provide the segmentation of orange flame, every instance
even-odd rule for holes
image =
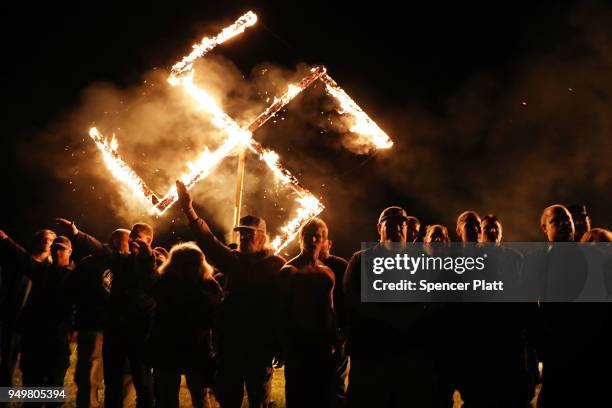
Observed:
[[[388,136],[337,84],[326,72],[325,68],[319,67],[312,68],[309,75],[296,84],[289,84],[286,93],[279,98],[275,97],[273,103],[263,112],[245,129],[240,126],[220,108],[206,91],[196,86],[193,80],[194,71],[193,64],[196,59],[202,57],[219,45],[241,34],[256,23],[257,17],[253,12],[249,11],[213,38],[205,37],[199,43],[194,45],[192,51],[172,67],[168,80],[172,86],[182,85],[185,92],[195,100],[199,107],[210,115],[215,126],[229,136],[220,147],[212,153],[207,148],[193,161],[188,163],[189,171],[179,177],[185,184],[188,189],[207,176],[222,160],[233,152],[237,147],[246,146],[268,165],[278,181],[292,189],[298,196],[296,200],[299,205],[296,215],[281,227],[281,233],[274,238],[272,244],[278,254],[296,236],[301,226],[311,218],[319,214],[324,208],[321,202],[305,188],[300,183],[280,162],[278,154],[271,150],[265,149],[253,139],[252,134],[305,89],[319,79],[325,83],[327,92],[340,103],[341,113],[351,114],[355,121],[349,131],[359,134],[364,142],[375,148],[384,149],[391,147],[393,143]],[[107,166],[115,178],[125,183],[134,194],[148,201],[158,214],[162,214],[178,199],[175,187],[171,187],[164,197],[159,198],[121,158],[117,152],[118,144],[114,136],[110,142],[100,134],[96,128],[91,128],[90,135],[102,153]]]
[[[191,53],[186,56],[172,67],[169,81],[172,83],[178,79],[183,74],[192,70],[194,61],[209,52],[218,45],[244,32],[249,27],[253,26],[257,20],[256,14],[250,11],[242,16],[231,25],[223,29],[220,34],[213,38],[204,37],[199,44],[195,44]]]
[[[341,107],[342,113],[347,113],[353,116],[355,122],[350,129],[351,132],[359,134],[364,138],[364,141],[369,143],[378,149],[386,149],[392,147],[393,143],[389,137],[354,101],[344,90],[337,85],[337,83],[328,75],[326,74],[320,78],[326,85],[326,91],[339,102]]]
[[[122,181],[136,196],[141,198],[152,204],[154,209],[157,210],[155,206],[158,200],[153,192],[142,180],[121,158],[117,152],[118,143],[114,136],[110,142],[94,127],[89,130],[90,137],[92,138],[103,155],[103,159],[107,167],[116,179]]]

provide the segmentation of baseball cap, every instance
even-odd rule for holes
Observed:
[[[51,247],[61,247],[65,249],[72,249],[72,245],[70,239],[65,236],[57,236],[52,243]]]
[[[240,219],[239,225],[234,228],[234,231],[238,231],[241,229],[250,229],[254,231],[260,231],[266,234],[266,222],[261,218],[256,216],[250,215],[246,215]]]

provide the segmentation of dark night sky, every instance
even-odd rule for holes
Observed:
[[[606,120],[612,111],[612,51],[611,11],[601,3],[492,2],[487,6],[438,2],[372,3],[362,5],[314,2],[176,2],[153,6],[111,6],[104,3],[84,9],[62,10],[25,9],[4,15],[12,24],[3,28],[5,126],[2,133],[3,207],[0,226],[22,241],[57,214],[73,217],[86,229],[106,235],[113,226],[138,221],[113,218],[112,210],[89,207],[57,174],[76,165],[70,155],[52,158],[52,172],[45,163],[46,146],[68,144],[75,135],[56,133],[57,125],[79,109],[84,91],[94,83],[107,82],[124,89],[141,83],[143,74],[155,67],[166,70],[199,38],[251,9],[260,16],[257,27],[219,51],[246,73],[258,62],[266,61],[290,68],[301,62],[326,65],[332,75],[390,135],[397,146],[363,164],[363,156],[337,174],[337,183],[372,183],[352,194],[334,196],[318,190],[328,208],[322,216],[329,219],[339,253],[345,256],[358,247],[357,240],[374,240],[377,213],[386,205],[398,203],[427,223],[439,222],[451,225],[458,212],[469,207],[484,213],[497,212],[506,223],[506,237],[513,240],[538,240],[537,222],[540,210],[547,204],[583,202],[590,206],[596,225],[612,228],[610,201],[612,126]],[[318,157],[313,158],[328,162],[333,157],[323,150]],[[171,230],[180,237],[188,237],[180,225]],[[167,230],[159,241],[168,242],[170,236]],[[27,151],[37,151],[29,161]]]

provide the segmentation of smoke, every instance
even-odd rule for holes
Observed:
[[[401,104],[374,97],[368,87],[375,87],[377,81],[345,87],[342,78],[330,73],[396,143],[392,148],[372,155],[348,129],[353,123],[335,111],[338,104],[324,92],[321,82],[311,87],[254,134],[257,141],[279,153],[282,163],[327,206],[322,216],[328,222],[337,253],[347,255],[358,248],[358,241],[376,240],[376,217],[386,205],[401,205],[425,224],[443,223],[453,232],[456,215],[467,209],[498,215],[504,224],[504,239],[514,241],[543,239],[537,227],[541,210],[552,203],[585,203],[591,212],[594,225],[611,228],[612,216],[609,210],[611,172],[612,14],[598,6],[588,5],[573,10],[562,21],[572,35],[560,37],[559,47],[535,41],[502,73],[477,71],[445,97],[444,108],[434,111],[417,102]],[[151,222],[163,234],[181,235],[179,210],[172,208],[160,218],[147,214],[147,207],[111,177],[87,132],[94,125],[108,137],[115,133],[121,155],[158,194],[163,194],[205,146],[214,151],[224,138],[181,90],[168,85],[166,70],[153,70],[143,75],[141,83],[126,89],[107,83],[95,83],[84,91],[79,106],[36,138],[36,149],[26,139],[18,152],[21,162],[30,164],[30,174],[55,179],[56,191],[45,191],[45,210],[72,218],[95,231],[105,232],[139,221]],[[266,62],[242,72],[229,60],[213,54],[197,62],[195,82],[208,91],[228,114],[244,127],[278,96],[284,93],[288,84],[304,77],[311,66],[302,65],[290,70]],[[272,236],[296,209],[291,190],[276,185],[268,168],[252,155],[248,155],[242,213],[255,213],[266,218]],[[198,209],[221,234],[230,230],[233,215],[236,156],[226,158],[214,172],[192,189]],[[358,85],[358,96],[351,91]]]
[[[180,86],[175,88],[168,84],[166,72],[155,69],[143,75],[141,83],[126,89],[107,83],[95,83],[83,91],[79,107],[67,115],[64,120],[49,126],[48,132],[40,136],[41,142],[36,152],[24,145],[20,150],[24,160],[34,160],[62,184],[70,196],[60,200],[66,202],[61,211],[69,211],[81,223],[91,223],[90,218],[96,219],[95,229],[114,229],[117,223],[126,226],[138,221],[148,222],[164,233],[168,233],[177,216],[176,208],[159,217],[151,211],[149,203],[133,194],[127,187],[113,178],[105,167],[100,154],[88,136],[89,127],[94,126],[108,138],[115,137],[118,143],[118,151],[126,163],[161,197],[187,169],[187,162],[192,161],[205,149],[213,151],[219,147],[227,136],[212,125],[207,114],[198,110],[197,106]],[[287,91],[287,85],[307,75],[310,67],[302,64],[292,71],[269,64],[255,65],[247,80],[231,61],[219,56],[213,56],[199,61],[195,67],[197,85],[206,90],[228,114],[244,128],[277,97]],[[262,215],[270,219],[271,235],[294,214],[296,208],[295,195],[288,187],[279,185],[263,162],[251,155],[249,159],[244,194],[244,211]],[[199,182],[192,191],[194,201],[213,219],[212,223],[221,231],[229,231],[232,224],[236,177],[237,155],[227,157],[205,180]],[[304,99],[313,107],[319,95]],[[271,124],[284,120],[282,114],[271,120]],[[293,134],[301,134],[303,130],[294,128]]]
[[[473,76],[448,98],[444,112],[439,116],[407,106],[389,113],[388,120],[394,122],[394,134],[401,129],[407,129],[406,138],[399,138],[390,161],[386,163],[379,162],[379,171],[393,177],[393,183],[422,200],[421,206],[428,209],[428,223],[443,222],[454,230],[454,216],[467,209],[474,209],[483,214],[491,212],[499,215],[505,225],[505,239],[510,240],[540,240],[544,238],[538,228],[540,211],[552,203],[586,203],[591,212],[595,225],[612,226],[612,215],[609,210],[610,188],[612,181],[611,95],[612,91],[611,14],[595,7],[582,7],[569,14],[569,22],[574,35],[557,48],[533,51],[517,62],[510,77],[500,78],[484,73]]]

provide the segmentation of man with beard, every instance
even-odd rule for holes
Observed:
[[[279,352],[278,323],[277,319],[279,304],[279,271],[286,262],[267,248],[266,222],[261,218],[250,215],[240,218],[240,224],[236,229],[240,234],[238,250],[231,249],[216,238],[207,223],[197,215],[192,205],[192,200],[184,184],[177,180],[176,185],[179,198],[179,202],[199,246],[213,265],[223,273],[225,299],[218,309],[217,318],[217,373],[215,391],[217,399],[223,408],[239,408],[242,403],[245,385],[247,392],[250,408],[266,407],[270,400],[273,358]]]

